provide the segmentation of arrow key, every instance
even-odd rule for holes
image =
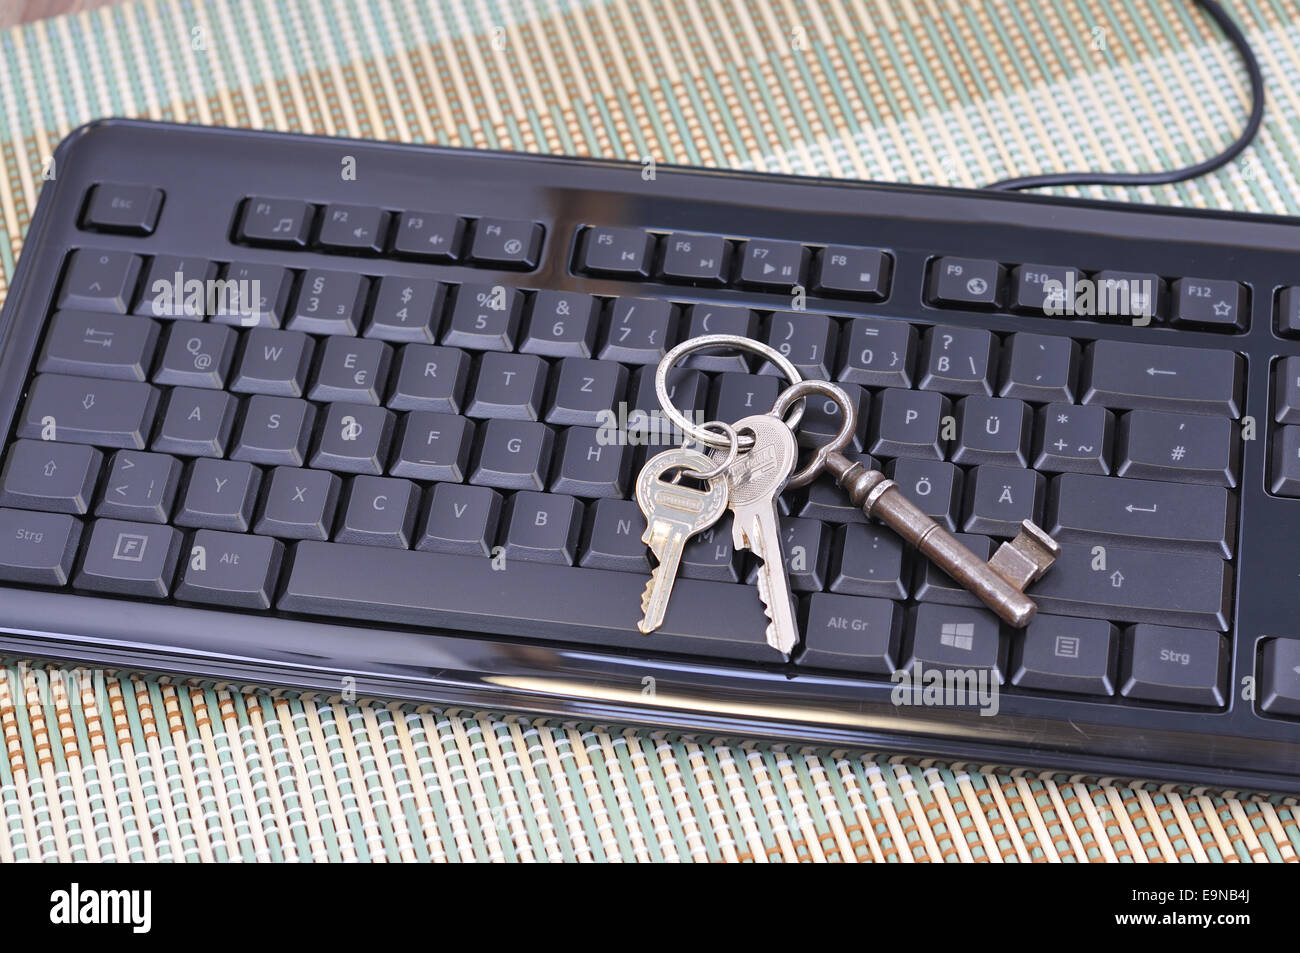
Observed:
[[[18,440],[10,447],[0,479],[0,505],[25,509],[80,514],[87,513],[103,455],[91,446],[32,440]]]
[[[95,512],[97,516],[161,523],[166,523],[174,499],[181,471],[179,460],[164,454],[122,450],[114,454],[111,468]]]

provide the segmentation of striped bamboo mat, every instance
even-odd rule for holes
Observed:
[[[521,150],[575,153],[865,178],[977,185],[1012,174],[1101,166],[1132,169],[1180,165],[1219,149],[1242,123],[1248,97],[1232,51],[1180,0],[182,0],[148,0],[0,32],[0,296],[57,140],[79,122],[110,114]],[[99,672],[75,682],[65,672],[14,659],[0,666],[0,860],[688,860],[1297,861],[1297,800],[1136,782],[697,738],[412,706],[349,705],[325,696],[258,695]],[[1231,4],[1255,45],[1270,83],[1270,110],[1260,141],[1231,167],[1198,182],[1136,190],[1086,189],[1079,195],[1296,214],[1300,207],[1300,10],[1294,0],[1240,0]]]

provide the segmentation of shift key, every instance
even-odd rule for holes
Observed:
[[[1217,556],[1135,549],[1065,542],[1060,556],[1043,578],[1031,586],[1027,593],[1037,604],[1040,612],[1136,623],[1149,622],[1227,631],[1233,577],[1230,566]]]
[[[145,449],[158,403],[158,391],[150,385],[142,382],[100,379],[58,374],[40,374],[35,379],[28,396],[19,428],[19,437],[132,449]]]

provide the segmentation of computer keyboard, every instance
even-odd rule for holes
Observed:
[[[877,185],[112,120],[77,129],[62,145],[38,205],[4,309],[0,402],[7,423],[0,491],[1,652],[249,685],[291,686],[731,735],[1300,792],[1300,223],[1287,219],[919,187]],[[1040,522],[1063,546],[1057,565],[1029,589],[1040,613],[1027,630],[1012,630],[884,527],[867,521],[828,478],[782,496],[784,547],[803,640],[789,661],[766,645],[753,556],[734,551],[728,517],[688,545],[663,627],[648,637],[635,628],[650,564],[632,484],[646,457],[677,438],[657,412],[654,367],[673,344],[704,333],[741,333],[776,347],[806,375],[840,383],[859,411],[851,452],[890,475],[911,499],[984,558],[1026,518]],[[675,404],[706,421],[767,412],[782,385],[773,368],[732,352],[697,354],[669,378]],[[981,672],[996,689],[996,705],[897,704],[898,672]],[[839,429],[835,406],[812,402],[798,431],[805,447]]]

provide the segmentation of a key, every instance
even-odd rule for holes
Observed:
[[[718,521],[727,509],[729,498],[729,475],[718,475],[708,480],[705,489],[667,482],[662,477],[672,470],[705,473],[713,468],[713,462],[701,452],[677,446],[658,454],[647,462],[637,478],[636,499],[647,520],[647,528],[642,538],[658,561],[642,596],[643,619],[637,625],[642,633],[649,634],[662,625],[684,547],[688,539]],[[793,435],[790,435],[790,457],[793,464]]]
[[[798,450],[795,435],[782,419],[767,415],[745,417],[733,425],[736,430],[753,432],[753,447],[729,468],[726,475],[730,494],[730,507],[734,515],[733,540],[737,549],[747,549],[762,561],[757,578],[759,595],[770,622],[766,631],[768,644],[788,656],[799,641],[790,587],[783,556],[777,501],[797,463]]]

